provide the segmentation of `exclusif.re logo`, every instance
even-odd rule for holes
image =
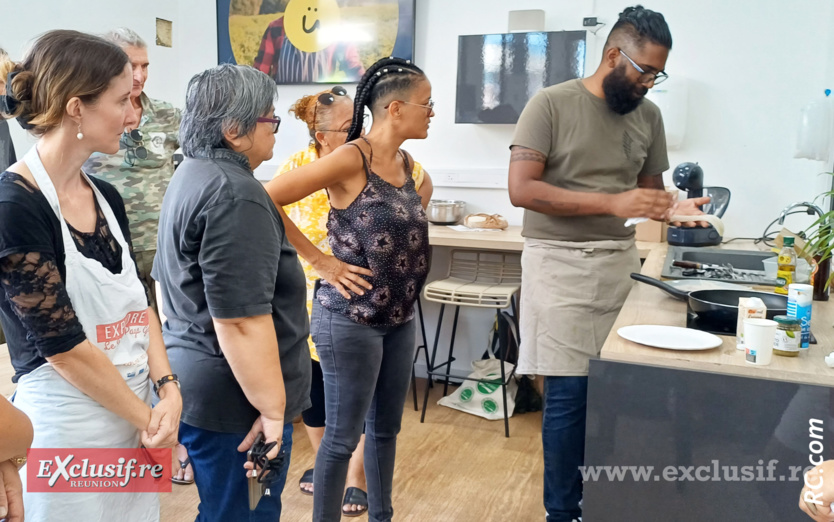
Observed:
[[[147,310],[144,311],[130,312],[121,320],[108,325],[98,325],[96,328],[96,341],[101,344],[120,340],[125,334],[136,328],[148,328],[150,323]]]
[[[40,449],[30,449],[27,455],[27,490],[34,492],[171,492],[171,449],[131,449],[127,448],[85,449]]]

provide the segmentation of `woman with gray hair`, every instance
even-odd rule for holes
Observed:
[[[159,226],[158,249],[152,275],[161,284],[161,296],[167,320],[162,329],[171,364],[180,379],[184,405],[179,438],[190,454],[200,498],[198,520],[279,520],[281,510],[280,496],[286,478],[292,441],[292,419],[309,406],[310,367],[306,341],[309,330],[305,301],[306,281],[295,251],[286,238],[281,216],[252,170],[271,157],[280,119],[273,115],[276,86],[268,76],[252,68],[225,64],[196,75],[189,82],[180,133],[185,159],[175,173],[164,198]],[[269,474],[271,496],[264,496],[251,514],[247,500],[247,453],[260,432],[267,443],[278,443],[266,456],[277,469]],[[284,462],[278,467],[279,448]]]

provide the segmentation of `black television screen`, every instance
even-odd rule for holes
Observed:
[[[557,32],[538,32],[459,36],[456,106],[456,123],[494,123],[511,124],[516,123],[527,101],[542,88],[584,76],[586,45],[586,31],[561,31]]]

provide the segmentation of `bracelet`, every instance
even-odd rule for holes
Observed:
[[[178,388],[181,389],[180,383],[176,374],[172,374],[163,377],[158,380],[154,385],[154,392],[158,393],[159,389],[166,384],[172,382],[176,383]]]
[[[18,457],[13,457],[9,460],[18,470],[22,468],[25,464],[27,461],[27,457],[25,456],[16,456]]]

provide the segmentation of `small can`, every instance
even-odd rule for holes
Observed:
[[[774,339],[773,350],[773,354],[788,357],[794,357],[799,356],[801,335],[802,328],[800,319],[783,315],[773,317],[777,324],[776,335]]]

